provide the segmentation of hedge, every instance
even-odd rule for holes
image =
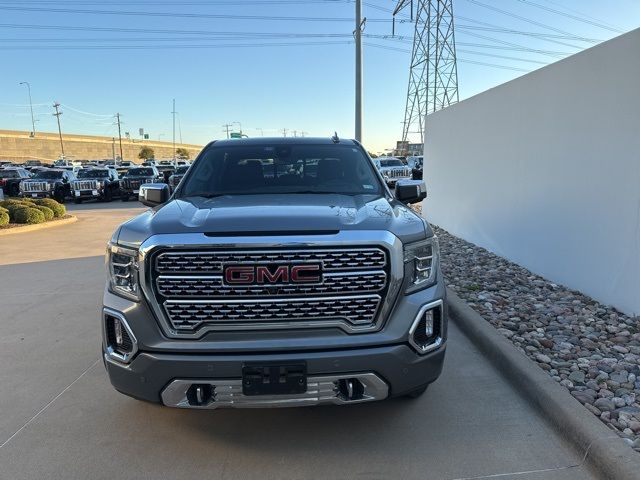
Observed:
[[[51,208],[44,206],[38,205],[33,208],[35,208],[40,211],[44,214],[45,221],[48,221],[53,219],[54,217],[54,213],[52,209]]]
[[[52,199],[48,198],[43,198],[45,199],[40,199],[36,201],[36,205],[47,207],[53,211],[55,217],[58,218],[63,217],[66,213],[66,209],[63,205],[56,201]]]
[[[15,223],[26,224],[36,224],[43,223],[45,219],[44,213],[36,208],[22,207],[13,210],[12,217]]]
[[[8,225],[9,223],[10,218],[7,210],[5,209],[0,209],[0,227],[2,227]]]

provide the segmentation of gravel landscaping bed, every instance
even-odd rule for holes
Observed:
[[[447,285],[516,346],[533,360],[555,380],[568,389],[575,398],[640,453],[640,317],[628,316],[587,296],[551,282],[484,249],[451,235],[443,229],[434,226],[440,241],[441,263]]]

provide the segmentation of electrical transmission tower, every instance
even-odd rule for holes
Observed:
[[[394,17],[408,6],[411,8],[411,17],[415,24],[414,38],[402,139],[406,143],[409,137],[417,138],[415,134],[419,134],[420,143],[424,143],[425,127],[425,119],[427,115],[458,101],[458,81],[454,29],[453,0],[399,0],[393,13]]]

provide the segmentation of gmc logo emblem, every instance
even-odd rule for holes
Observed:
[[[290,265],[258,265],[254,266],[240,265],[229,265],[224,267],[224,280],[226,284],[233,285],[276,284],[307,283],[322,283],[322,273],[321,264],[317,263],[306,264]]]

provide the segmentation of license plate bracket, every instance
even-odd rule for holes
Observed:
[[[302,363],[294,364],[263,364],[244,364],[242,371],[242,378],[243,394],[247,396],[270,395],[280,395],[301,394],[307,392],[307,381],[306,364]]]

